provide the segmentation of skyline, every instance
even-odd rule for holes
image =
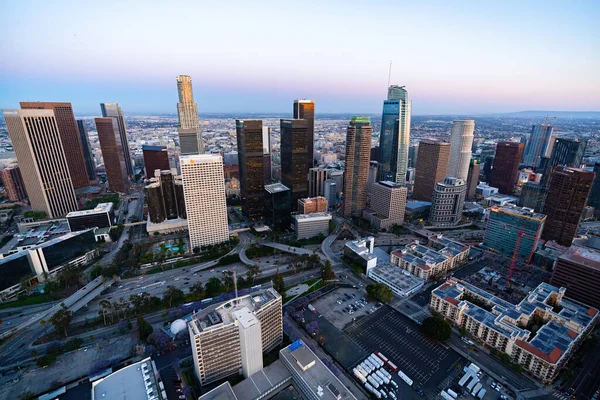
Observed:
[[[315,99],[317,113],[380,113],[387,89],[389,62],[393,63],[390,83],[407,87],[413,101],[413,115],[498,113],[532,110],[600,111],[600,45],[600,28],[593,23],[600,10],[599,2],[579,1],[576,7],[558,2],[492,3],[463,2],[463,8],[437,1],[426,5],[358,2],[306,2],[302,8],[267,1],[252,5],[236,2],[225,9],[214,4],[190,2],[175,8],[161,8],[157,2],[132,2],[115,13],[118,2],[110,1],[82,6],[59,2],[50,6],[38,1],[7,3],[3,8],[7,23],[1,26],[0,58],[0,109],[17,109],[19,101],[70,101],[77,114],[99,114],[100,102],[118,102],[128,113],[174,113],[177,109],[176,75],[190,75],[194,81],[194,93],[200,113],[289,113],[289,103],[298,98]]]

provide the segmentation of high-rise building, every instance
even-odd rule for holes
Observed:
[[[204,386],[213,382],[241,372],[247,377],[263,368],[263,352],[269,352],[283,341],[282,310],[282,298],[273,288],[263,290],[229,300],[221,304],[210,306],[195,314],[187,326],[192,347],[192,355],[194,363],[194,370],[200,384]]]
[[[470,160],[471,160],[471,149],[473,140],[474,124],[474,120],[455,120],[453,122],[450,137],[450,152],[448,168],[446,176],[454,177],[458,179],[467,180]]]
[[[271,128],[269,127],[263,126],[263,160],[264,180],[264,184],[266,185],[271,183],[272,176],[271,165]]]
[[[418,154],[418,160],[416,165],[414,189],[413,190],[413,198],[416,200],[431,201],[433,193],[436,183],[443,181],[448,168],[449,157],[450,153],[450,143],[442,142],[435,140],[423,140],[419,143]]]
[[[50,219],[60,217],[78,209],[75,193],[56,118],[53,110],[27,109],[23,110],[4,110],[3,114],[11,141],[18,160],[20,170],[33,211],[44,211]]]
[[[157,170],[154,171],[154,177],[148,180],[145,188],[147,197],[149,218],[150,222],[157,224],[167,220],[180,219],[186,219],[186,209],[182,178],[176,175],[176,169],[170,170]]]
[[[349,217],[360,217],[366,206],[367,194],[367,184],[369,168],[370,147],[372,132],[371,122],[369,117],[364,117],[353,116],[347,129],[345,159],[344,190],[344,216]]]
[[[389,229],[394,225],[399,225],[403,223],[408,189],[401,184],[389,181],[380,181],[373,185],[372,197],[369,209],[363,211],[362,217],[371,222],[371,226],[379,230],[385,230]]]
[[[590,247],[572,245],[565,253],[559,256],[554,266],[553,273],[550,281],[552,285],[566,288],[566,295],[574,299],[589,305],[593,307],[600,308],[600,274],[600,251]]]
[[[179,123],[178,128],[178,133],[180,145],[180,150],[182,155],[203,153],[204,149],[198,114],[197,105],[194,101],[193,94],[191,77],[186,75],[180,75],[176,77],[177,82],[178,96],[179,101],[177,107]]]
[[[281,133],[281,180],[284,185],[291,189],[291,199],[292,211],[296,211],[298,199],[308,197],[308,193],[309,149],[309,145],[311,141],[311,121],[307,119],[281,119],[280,123]],[[308,108],[301,108],[307,112]],[[308,103],[297,103],[301,105]]]
[[[131,158],[127,130],[124,115],[120,106],[116,103],[100,103],[103,118],[111,117],[117,120],[118,133],[120,137],[120,141],[122,146],[122,152],[125,163],[126,171],[127,175],[131,177],[134,176],[133,164]]]
[[[324,183],[324,196],[327,200],[328,208],[332,209],[336,206],[337,202],[337,192],[336,187],[337,185],[335,180],[333,179],[327,179]]]
[[[83,154],[89,181],[96,181],[97,177],[96,166],[93,154],[92,153],[86,126],[84,120],[79,119],[75,122],[77,122],[77,126],[81,141]]]
[[[547,186],[550,176],[554,167],[558,165],[577,168],[581,167],[586,147],[587,147],[587,140],[581,139],[559,138],[555,140],[550,158],[544,158],[541,168],[543,175],[542,183]]]
[[[522,143],[510,142],[498,142],[491,172],[490,171],[489,185],[498,188],[501,194],[512,195],[516,181],[521,158],[524,146]]]
[[[154,176],[154,170],[170,170],[169,159],[168,152],[166,146],[157,146],[143,145],[142,150],[144,162],[146,177],[150,178],[150,177]]]
[[[13,201],[20,201],[27,198],[27,194],[24,182],[21,174],[20,169],[17,165],[11,165],[1,170],[0,171],[0,179],[3,183],[8,200]]]
[[[324,183],[327,178],[327,170],[323,168],[315,167],[317,168],[310,168],[308,176],[308,196],[311,197],[323,196],[324,192]]]
[[[74,115],[71,103],[65,102],[20,102],[21,109],[38,109],[53,110],[60,137],[70,173],[73,186],[76,189],[89,186],[89,180],[85,163],[82,145],[76,121]]]
[[[593,185],[590,194],[589,198],[588,205],[593,207],[597,210],[600,210],[600,163],[596,163],[593,168],[595,175]]]
[[[307,121],[307,169],[314,167],[314,125],[315,105],[314,100],[295,100],[294,102],[293,119],[303,119]]]
[[[317,197],[300,199],[298,201],[298,213],[303,214],[320,213],[328,211],[328,203],[326,198],[321,196]]]
[[[181,172],[190,240],[190,248],[192,248],[220,243],[229,240],[228,222],[222,159],[220,155],[205,154],[201,155],[180,156]]]
[[[546,216],[542,214],[532,212],[530,209],[510,205],[508,206],[495,206],[491,207],[489,216],[486,226],[483,244],[487,247],[508,256],[512,256],[518,244],[518,256],[524,258],[527,262],[531,262],[543,229]]]
[[[264,185],[265,179],[264,177],[263,129],[261,120],[236,120],[237,145],[238,151],[240,178],[242,210],[245,217],[252,221],[260,220],[264,218]]]
[[[290,213],[291,207],[291,192],[287,187],[280,183],[273,183],[275,184],[265,185],[265,222],[274,230],[282,232],[291,228],[291,217]]]
[[[522,186],[518,204],[520,207],[524,207],[532,209],[536,212],[542,212],[544,203],[546,196],[547,188],[540,183],[536,182],[527,182]]]
[[[583,210],[587,203],[588,198],[595,175],[594,172],[586,171],[582,169],[556,166],[552,172],[544,205],[543,213],[547,215],[547,219],[544,230],[541,237],[546,240],[554,240],[564,246],[570,246],[576,233]]]
[[[474,159],[471,159],[468,170],[467,183],[467,189],[466,200],[472,200],[475,198],[477,186],[479,183],[480,165],[478,160]]]
[[[437,183],[432,195],[432,204],[428,222],[435,226],[443,227],[456,226],[461,220],[467,186],[465,180],[459,179],[452,177],[446,177],[443,182]]]
[[[414,144],[416,145],[411,145],[409,148],[409,156],[408,167],[411,168],[416,168],[418,158],[418,154],[419,144]]]
[[[118,119],[113,117],[107,117],[105,118],[95,118],[95,122],[105,167],[109,187],[111,191],[125,194],[128,193],[128,177],[126,163],[124,158],[123,143],[121,142],[122,136],[120,132]]]
[[[387,98],[384,102],[380,136],[379,173],[380,175],[379,180],[384,180],[393,181],[401,184],[405,184],[406,170],[408,167],[410,132],[411,110],[411,102],[408,98],[408,93],[404,86],[391,85],[388,89],[388,94]]]
[[[556,137],[556,133],[554,131],[554,127],[544,123],[540,125],[533,125],[531,134],[523,153],[523,164],[530,167],[537,168],[539,165],[540,157],[550,157]]]

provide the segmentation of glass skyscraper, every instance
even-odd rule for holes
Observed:
[[[380,138],[379,173],[379,180],[383,180],[392,181],[397,183],[404,184],[406,180],[406,172],[408,165],[408,154],[410,135],[411,102],[408,98],[408,93],[403,86],[391,85],[388,89],[388,94],[387,98],[384,102]]]

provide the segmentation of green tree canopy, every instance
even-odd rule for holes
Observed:
[[[56,312],[49,320],[54,326],[55,330],[59,331],[60,330],[64,331],[65,337],[68,337],[67,329],[73,317],[73,312],[68,309],[62,302],[61,304],[61,309]]]
[[[379,283],[375,283],[373,284],[367,285],[366,290],[369,296],[378,300],[381,302],[386,303],[392,300],[393,294],[392,290],[387,286],[383,284]]]
[[[444,341],[448,340],[451,336],[452,331],[450,324],[440,317],[429,317],[424,320],[422,326],[422,330],[424,334],[430,337],[439,341]]]
[[[219,295],[223,290],[222,284],[221,280],[215,277],[211,277],[206,284],[205,289],[207,298],[208,297],[213,297]]]

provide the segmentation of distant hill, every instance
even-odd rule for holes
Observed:
[[[558,111],[530,110],[525,111],[513,112],[509,113],[495,114],[494,115],[508,116],[519,117],[543,117],[547,116],[551,117],[574,118],[600,118],[600,111]]]

